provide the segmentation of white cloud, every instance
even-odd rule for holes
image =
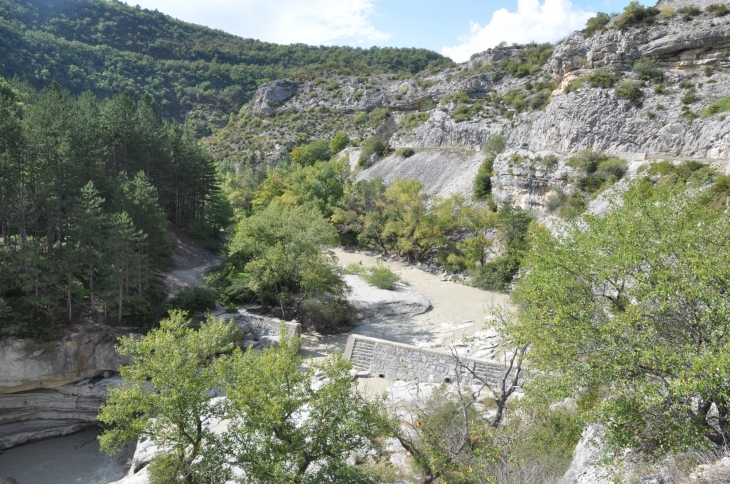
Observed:
[[[472,54],[481,52],[504,41],[508,43],[549,42],[557,41],[573,31],[584,28],[586,20],[596,14],[573,6],[570,0],[546,0],[541,4],[539,0],[518,0],[518,7],[517,12],[510,12],[504,8],[494,12],[491,21],[483,27],[475,22],[470,22],[470,33],[459,38],[460,44],[452,47],[443,47],[441,52],[459,63],[468,60]]]
[[[188,22],[202,24],[248,38],[253,38],[282,44],[297,43],[320,45],[351,43],[365,43],[370,44],[386,40],[391,36],[379,30],[374,26],[372,20],[376,13],[372,1],[367,0],[208,0],[202,3],[198,0],[127,0],[131,3],[138,1],[142,7],[159,10],[164,13]]]

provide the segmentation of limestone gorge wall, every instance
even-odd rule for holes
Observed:
[[[423,181],[429,194],[448,195],[457,191],[471,197],[471,185],[481,158],[480,147],[493,134],[504,133],[508,139],[508,151],[495,162],[493,183],[496,200],[510,196],[524,206],[541,211],[546,195],[557,188],[568,192],[571,169],[564,164],[569,155],[587,149],[608,152],[633,162],[657,159],[730,160],[730,121],[722,114],[700,118],[700,112],[721,98],[730,96],[730,26],[726,19],[705,12],[689,21],[679,15],[623,30],[612,28],[612,22],[605,31],[589,36],[577,31],[557,45],[539,72],[519,79],[483,67],[517,57],[519,48],[500,47],[473,57],[469,63],[403,81],[387,76],[336,76],[325,84],[320,80],[279,81],[262,85],[247,110],[276,124],[275,116],[323,112],[310,139],[329,137],[337,129],[346,129],[353,139],[379,134],[394,149],[413,146],[418,154],[406,159],[392,155],[357,175],[361,178],[384,177],[388,182],[398,177],[417,177]],[[656,59],[665,71],[664,89],[657,92],[651,82],[644,83],[640,100],[632,101],[618,97],[614,88],[591,87],[585,79],[599,67],[617,73],[619,81],[637,79],[630,66],[643,56]],[[490,101],[493,92],[502,96],[518,88],[529,94],[533,84],[552,79],[557,85],[546,106],[517,113],[495,109]],[[516,166],[508,160],[518,143],[529,143],[531,158],[553,154],[561,161],[558,166],[546,171],[538,162]],[[394,129],[360,126],[353,122],[358,113],[376,108],[389,108]],[[459,118],[457,103],[446,101],[459,90],[475,101],[483,101],[484,107],[478,114]],[[677,0],[659,3],[658,7],[705,6],[706,1]],[[689,104],[681,102],[690,87],[697,99]],[[581,79],[585,85],[577,89],[565,89]],[[417,111],[421,117],[417,123],[406,123]],[[290,146],[297,144],[291,135],[279,132],[279,136],[289,137]]]
[[[123,382],[118,375],[121,366],[128,361],[115,352],[116,339],[124,333],[120,329],[107,328],[101,332],[85,332],[68,334],[59,341],[41,345],[29,340],[8,339],[0,341],[0,450],[33,441],[69,434],[96,424],[99,407],[108,395],[108,389]],[[240,330],[241,346],[266,347],[277,343],[282,326],[281,320],[258,316],[241,309],[238,313],[226,314],[220,311],[216,315],[232,321]],[[284,326],[289,336],[299,336],[300,324],[289,322]]]

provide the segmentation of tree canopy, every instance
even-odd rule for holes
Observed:
[[[573,388],[602,388],[608,394],[599,411],[615,443],[654,449],[680,449],[710,441],[722,444],[729,437],[727,376],[730,372],[730,317],[730,305],[726,296],[730,287],[730,214],[712,207],[712,194],[686,191],[682,184],[666,184],[653,189],[638,181],[606,217],[588,216],[583,223],[570,225],[563,236],[551,236],[545,229],[534,232],[531,249],[524,262],[524,276],[513,295],[523,309],[512,333],[520,340],[531,344],[529,359],[536,368],[573,383]],[[714,421],[710,411],[717,411]]]

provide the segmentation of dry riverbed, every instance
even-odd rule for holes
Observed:
[[[447,280],[442,275],[429,273],[411,265],[383,260],[377,256],[334,249],[341,265],[360,264],[366,268],[382,263],[398,275],[406,286],[395,292],[375,290],[384,293],[390,293],[388,297],[397,298],[399,292],[406,298],[413,298],[414,291],[427,297],[431,302],[432,307],[419,314],[413,315],[406,314],[365,318],[362,324],[353,329],[351,333],[364,335],[448,352],[449,345],[469,336],[489,336],[490,332],[485,330],[485,324],[492,316],[493,308],[506,305],[509,299],[508,295],[486,291]],[[303,354],[314,358],[323,357],[338,350],[343,352],[348,334],[332,335],[320,335],[309,333],[303,335]],[[484,349],[485,345],[476,344],[471,350],[473,356],[492,358],[494,352]],[[351,297],[357,300],[362,299],[361,291],[356,290]],[[356,289],[362,286],[358,283]]]

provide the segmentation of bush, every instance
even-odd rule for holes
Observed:
[[[419,126],[429,119],[430,115],[428,112],[419,112],[417,113],[412,113],[405,116],[402,120],[400,124],[403,129],[409,131]]]
[[[664,78],[664,72],[660,67],[658,61],[654,58],[650,58],[642,57],[635,62],[633,66],[633,70],[641,80],[651,80],[657,84],[661,83]]]
[[[605,26],[609,23],[611,19],[610,15],[602,12],[598,12],[595,17],[589,18],[586,24],[586,27],[583,31],[585,37],[591,37],[595,33],[604,29]]]
[[[361,153],[358,162],[358,166],[362,168],[366,168],[370,166],[370,159],[373,154],[375,154],[379,157],[385,153],[385,146],[381,140],[377,137],[373,136],[364,141],[361,146]]]
[[[561,191],[557,191],[549,196],[546,200],[545,207],[547,211],[552,213],[559,209],[568,198],[568,195]]]
[[[590,195],[592,195],[621,179],[627,167],[626,162],[620,159],[612,158],[602,152],[584,151],[577,156],[569,159],[567,164],[572,167],[580,169],[584,172],[584,175],[576,180],[576,186],[582,191]],[[578,207],[578,201],[574,201],[574,206]]]
[[[614,86],[616,82],[616,76],[612,72],[607,69],[603,68],[598,68],[589,74],[587,78],[590,85],[595,88],[610,88]]]
[[[698,97],[695,89],[693,88],[692,88],[688,90],[687,91],[681,99],[681,102],[686,105],[692,104],[698,100]]]
[[[350,144],[350,140],[346,132],[341,131],[334,134],[333,138],[330,142],[329,147],[331,154],[337,154]]]
[[[213,290],[199,286],[189,286],[184,288],[181,292],[176,295],[165,304],[165,313],[171,309],[179,309],[189,312],[190,314],[203,313],[215,308],[217,297],[217,293]]]
[[[339,297],[325,297],[306,299],[302,304],[299,315],[302,323],[308,327],[316,330],[321,333],[333,333],[340,332],[348,328],[354,323],[356,316],[356,310],[345,298]]]
[[[476,287],[484,290],[500,292],[505,291],[513,279],[517,269],[510,264],[507,257],[502,256],[492,261],[480,266],[476,266],[469,271],[471,278],[471,283]]]
[[[493,173],[493,166],[494,158],[487,157],[480,167],[478,171],[473,185],[474,197],[477,200],[484,200],[491,195],[491,177]]]
[[[369,269],[363,276],[367,283],[378,288],[388,290],[395,290],[395,284],[400,281],[400,277],[395,273],[381,263],[380,263],[375,267]]]
[[[303,166],[309,166],[313,165],[318,161],[325,161],[329,160],[331,156],[330,143],[325,140],[319,140],[302,146],[294,148],[290,155],[292,162],[297,163]]]
[[[723,112],[730,111],[730,97],[725,97],[714,103],[707,108],[702,111],[702,117],[706,117]]]
[[[577,79],[573,81],[565,88],[564,93],[568,94],[581,88],[585,85],[584,81],[580,79]]]
[[[652,7],[645,7],[636,0],[633,0],[630,4],[625,7],[622,15],[618,18],[614,24],[616,28],[623,29],[642,24],[653,24],[653,17],[659,14],[659,9]]]
[[[661,8],[659,14],[660,17],[664,19],[668,19],[674,16],[675,12],[675,11],[674,7],[668,6]]]
[[[630,101],[636,101],[641,98],[642,94],[643,94],[641,88],[642,84],[641,81],[629,80],[620,83],[622,84],[616,87],[616,94],[620,97],[626,99]]]
[[[677,13],[682,14],[683,20],[687,21],[691,20],[702,13],[700,9],[693,5],[685,6],[677,10]]]
[[[411,148],[410,147],[406,147],[404,148],[400,148],[400,149],[396,151],[396,155],[405,158],[407,158],[414,155],[415,151]]]

